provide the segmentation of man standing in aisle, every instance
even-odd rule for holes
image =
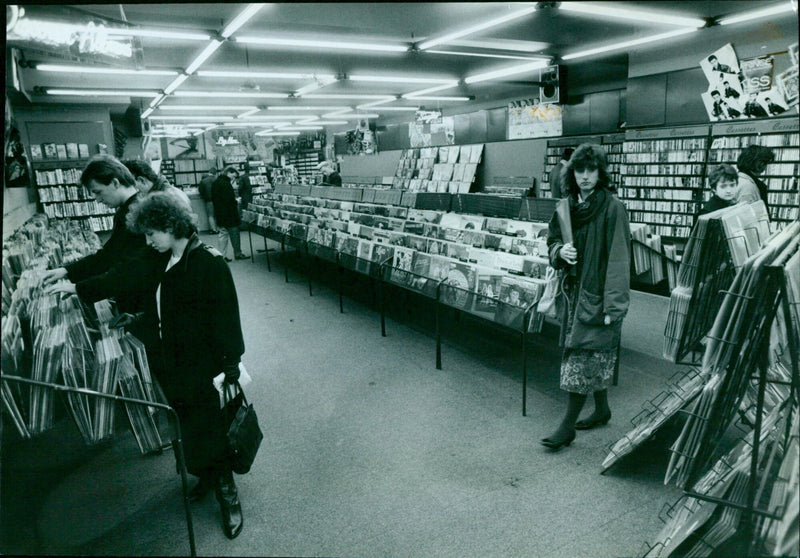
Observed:
[[[573,148],[568,147],[564,149],[561,159],[551,170],[549,176],[549,181],[552,198],[559,199],[563,197],[562,186],[561,182],[562,174],[574,150]]]
[[[199,183],[198,188],[199,194],[205,203],[206,210],[210,232],[212,234],[217,234],[218,232],[211,192],[212,186],[218,175],[218,170],[214,167],[212,167]]]
[[[233,261],[227,257],[227,251],[229,238],[233,249],[234,258],[238,260],[249,258],[241,251],[240,234],[239,228],[241,222],[237,200],[232,186],[238,178],[238,170],[233,166],[227,166],[213,183],[211,190],[211,196],[219,229],[219,250],[227,261]]]

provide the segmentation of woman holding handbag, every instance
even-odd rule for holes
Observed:
[[[565,168],[564,182],[569,196],[561,201],[549,225],[548,247],[551,266],[563,270],[565,277],[562,283],[564,300],[561,310],[561,343],[564,348],[561,366],[560,388],[569,393],[566,413],[559,427],[540,443],[554,451],[571,444],[578,430],[589,429],[606,424],[611,416],[606,390],[612,382],[617,360],[622,321],[628,310],[630,285],[630,234],[628,217],[624,206],[614,194],[607,170],[606,157],[601,145],[583,144],[574,152]],[[593,393],[595,408],[591,415],[579,421],[578,417],[589,393]]]
[[[154,368],[169,403],[176,411],[181,422],[187,470],[200,478],[189,495],[190,500],[199,500],[213,489],[221,508],[223,531],[231,540],[241,532],[243,521],[241,507],[233,477],[226,435],[228,426],[213,379],[224,371],[226,384],[236,383],[239,376],[239,362],[244,349],[236,290],[230,271],[221,253],[199,242],[194,216],[186,206],[168,194],[154,192],[132,208],[128,216],[128,227],[145,235],[146,243],[162,255],[157,290],[147,311],[157,316],[158,332],[160,347],[150,352],[161,361]]]

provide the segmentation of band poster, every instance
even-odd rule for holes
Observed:
[[[508,117],[507,140],[545,137],[561,136],[563,132],[562,122],[562,109],[560,105],[548,103],[540,103],[538,98],[526,99],[509,103],[508,110]]]
[[[761,118],[781,115],[798,103],[796,46],[789,47],[790,65],[788,69],[775,76],[775,58],[773,54],[739,60],[731,44],[727,44],[702,59],[699,63],[709,83],[708,90],[701,95],[708,114],[711,121],[732,120],[751,118]]]

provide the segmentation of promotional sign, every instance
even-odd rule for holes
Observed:
[[[515,101],[508,105],[508,118],[507,139],[519,139],[560,136],[563,132],[563,117],[561,105],[546,103],[540,103],[538,98]]]
[[[446,145],[453,145],[455,142],[455,122],[453,117],[443,117],[441,111],[433,110],[415,112],[415,122],[409,123],[409,132],[410,146],[413,148]]]

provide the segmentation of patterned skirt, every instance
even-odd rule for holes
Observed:
[[[618,350],[573,349],[565,348],[562,357],[560,376],[560,388],[565,391],[574,393],[588,394],[606,389],[612,384],[618,358]],[[576,307],[577,289],[571,291],[570,311],[567,317],[566,332],[571,329]]]

